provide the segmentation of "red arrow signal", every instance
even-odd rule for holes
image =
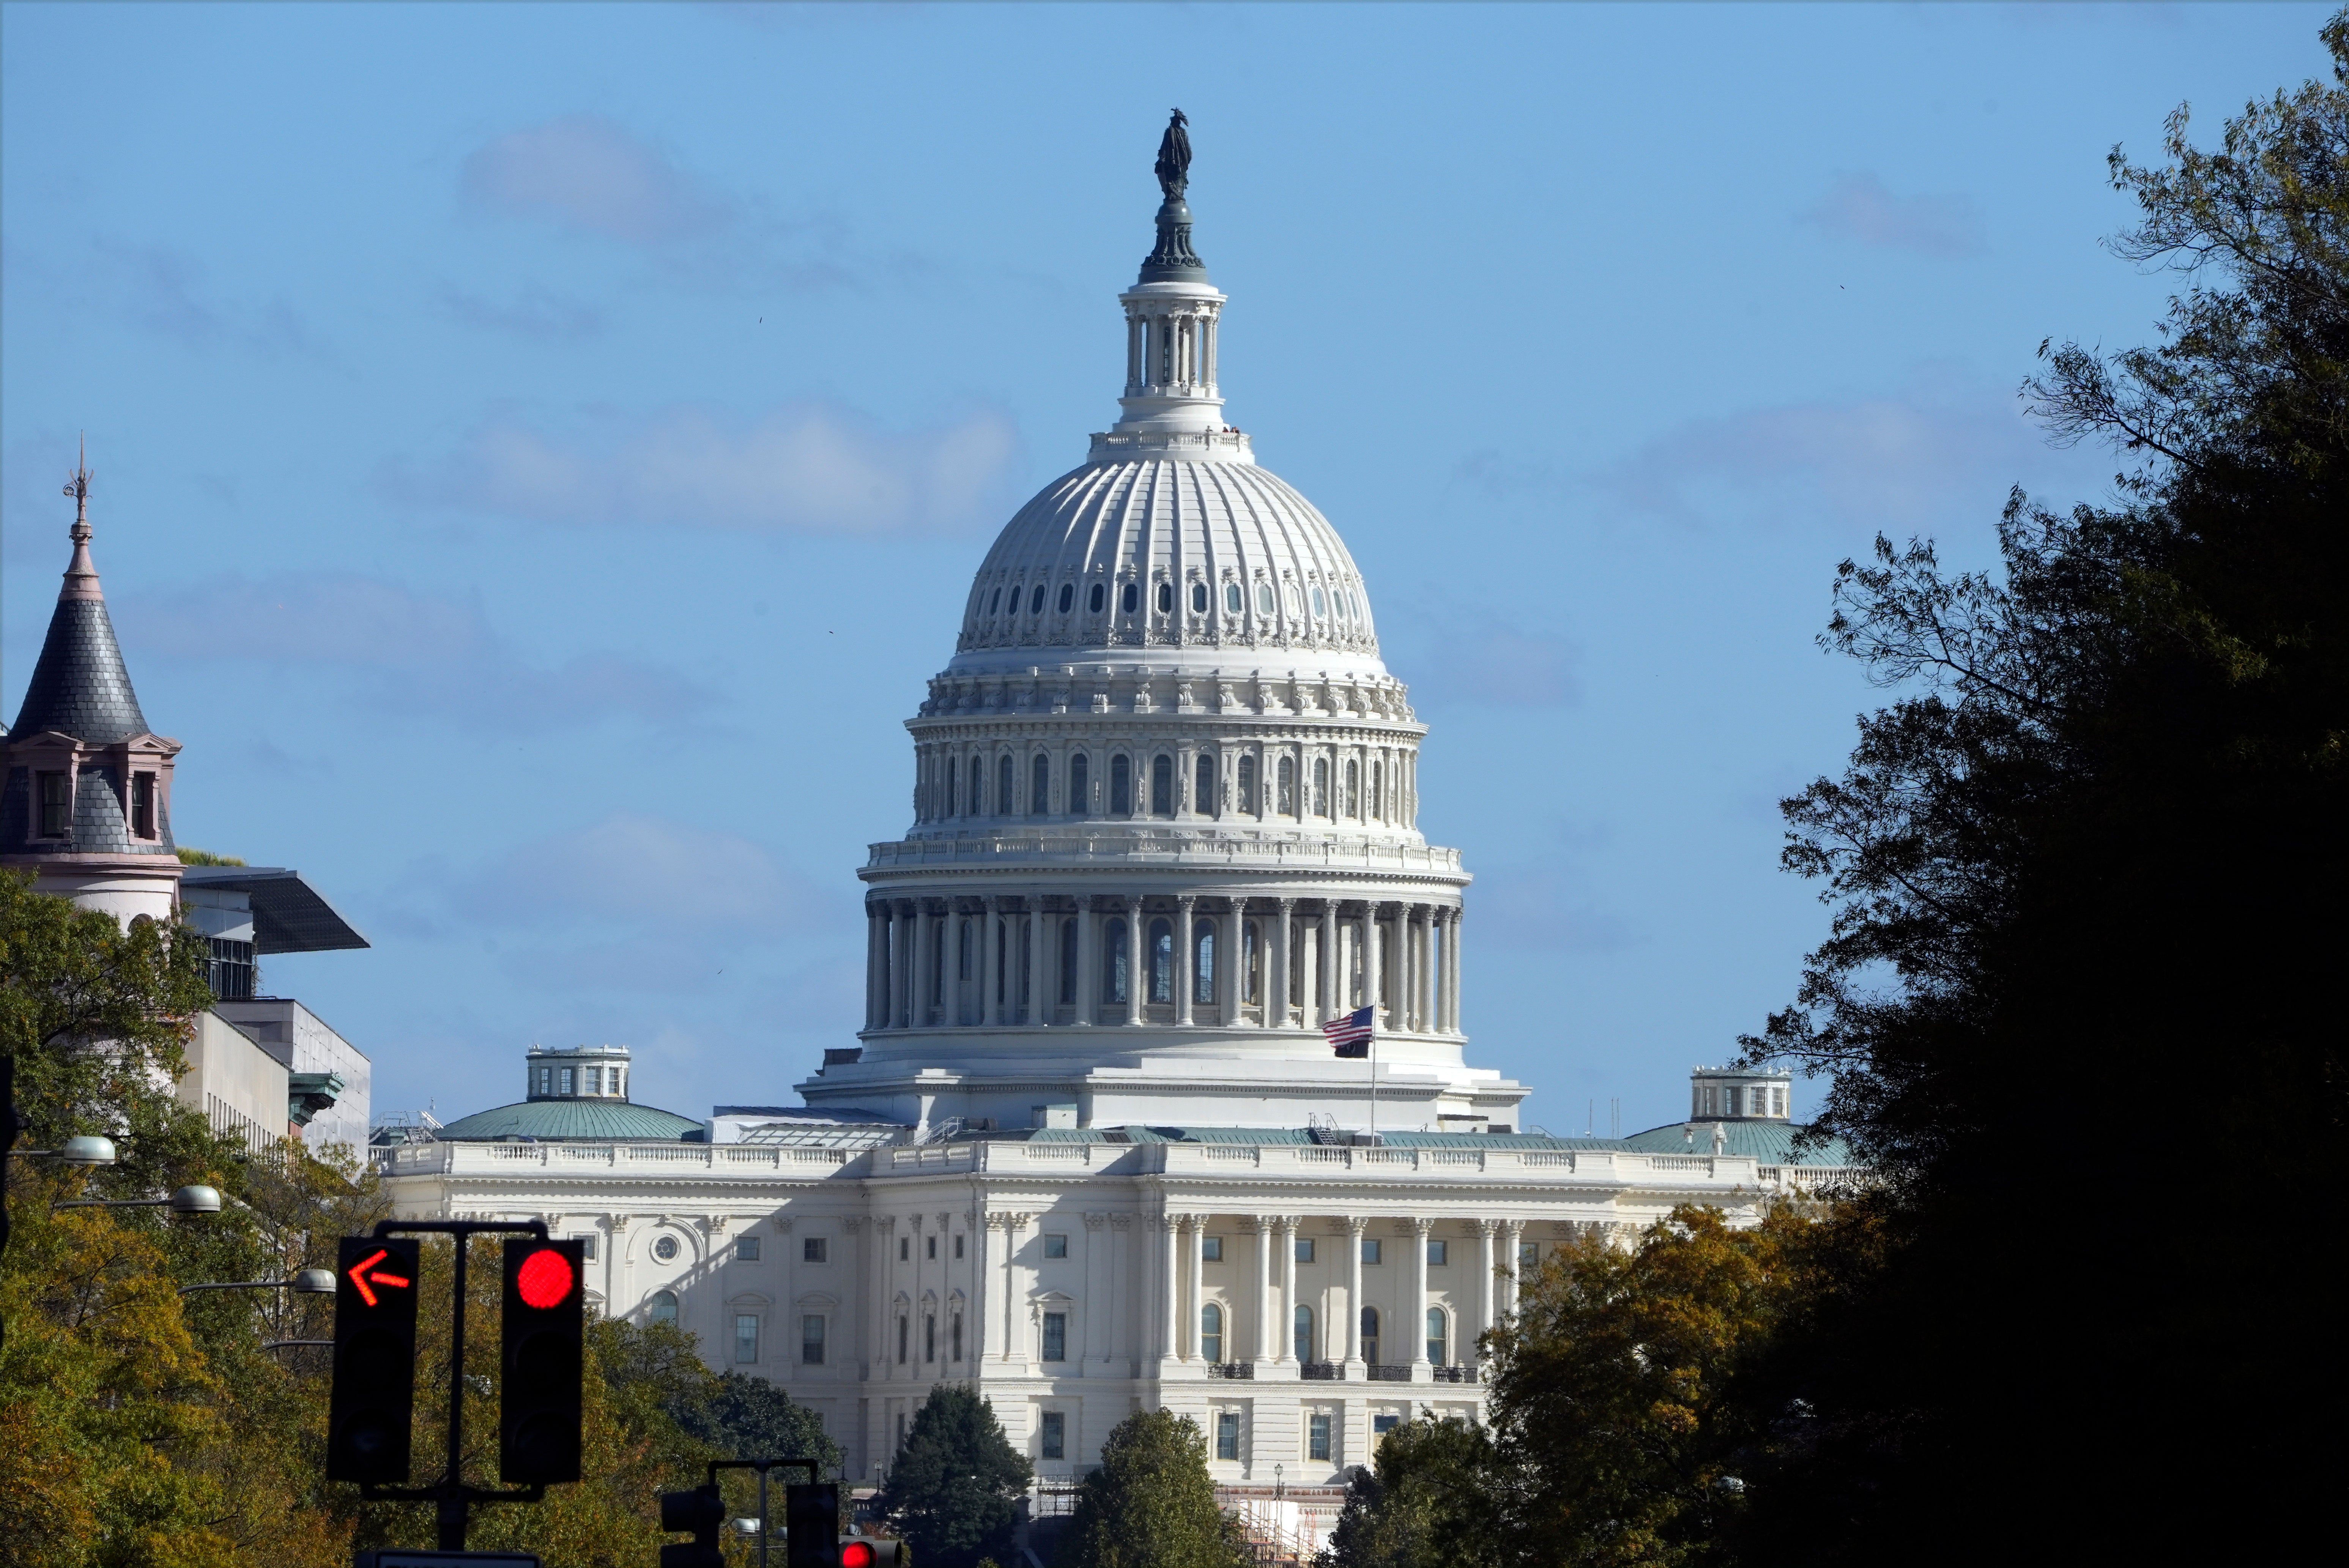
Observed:
[[[374,1266],[388,1256],[388,1250],[379,1248],[347,1270],[347,1276],[367,1307],[373,1308],[379,1301],[370,1285],[407,1288],[413,1284],[411,1280],[402,1277],[374,1271]]]

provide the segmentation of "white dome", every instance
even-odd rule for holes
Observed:
[[[1188,664],[1203,653],[1217,664],[1289,664],[1276,649],[1308,655],[1319,667],[1378,668],[1378,647],[1361,575],[1332,524],[1294,488],[1243,456],[1133,456],[1089,463],[1047,484],[1005,527],[977,574],[951,672],[1133,656],[1135,649]]]

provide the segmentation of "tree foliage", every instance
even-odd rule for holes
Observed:
[[[1207,1467],[1206,1438],[1192,1419],[1159,1410],[1137,1412],[1118,1425],[1103,1443],[1101,1466],[1082,1481],[1073,1518],[1056,1561],[1060,1568],[1235,1568],[1249,1561],[1233,1520],[1219,1509]]]
[[[1477,1556],[1491,1558],[1496,1546],[1515,1534],[1499,1526],[1505,1516],[1500,1465],[1487,1429],[1464,1421],[1424,1417],[1402,1423],[1377,1440],[1373,1466],[1354,1468],[1338,1521],[1316,1568],[1431,1568],[1460,1560],[1463,1542],[1478,1542]],[[1504,1557],[1516,1554],[1501,1545]]]
[[[902,1532],[922,1568],[973,1568],[983,1558],[1009,1559],[1018,1518],[1018,1501],[1033,1473],[1027,1460],[1013,1449],[988,1402],[968,1386],[943,1385],[935,1388],[916,1413],[905,1443],[889,1471],[879,1508]]]
[[[1873,1239],[1777,1339],[1759,1417],[1805,1432],[1754,1472],[1752,1552],[1824,1563],[2010,1553],[2018,1520],[2054,1521],[2047,1550],[2246,1552],[2323,1493],[2339,1444],[2305,1442],[2281,1409],[2337,1402],[2337,1357],[2311,1355],[2338,1316],[2303,1262],[2349,1112],[2349,1069],[2333,984],[2349,940],[2341,890],[2349,877],[2349,12],[2325,26],[2336,78],[2253,103],[2205,151],[2173,115],[2159,168],[2112,155],[2113,180],[2142,213],[2113,248],[2137,264],[2178,267],[2186,280],[2154,346],[2107,355],[2073,343],[2053,348],[2027,393],[2059,439],[2106,441],[2130,462],[2111,504],[2055,512],[2017,493],[2002,521],[2000,573],[1949,573],[1930,543],[1878,541],[1872,560],[1844,564],[1826,642],[1899,694],[1864,720],[1848,768],[1786,802],[1789,868],[1822,879],[1836,919],[1788,1008],[1747,1049],[1833,1076],[1822,1118],[1880,1173]],[[2224,1279],[2194,1278],[2185,1239],[2226,1237]],[[2208,1174],[2168,1179],[2181,1157]]]

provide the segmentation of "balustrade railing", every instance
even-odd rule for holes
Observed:
[[[1411,1379],[1411,1366],[1406,1364],[1371,1364],[1366,1368],[1367,1380],[1376,1382],[1400,1382],[1408,1383]]]
[[[1449,1366],[1438,1365],[1432,1366],[1432,1381],[1440,1383],[1474,1384],[1480,1382],[1478,1366],[1472,1365],[1460,1365]]]
[[[1254,1380],[1254,1363],[1244,1362],[1207,1363],[1207,1375],[1211,1379]]]
[[[1310,1361],[1299,1364],[1299,1377],[1305,1380],[1318,1380],[1333,1381],[1343,1380],[1344,1371],[1342,1364],[1330,1361]]]

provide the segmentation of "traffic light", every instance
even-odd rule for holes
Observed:
[[[902,1543],[895,1540],[885,1540],[856,1536],[841,1536],[838,1541],[840,1568],[897,1568]]]
[[[398,1483],[409,1480],[421,1244],[414,1239],[345,1238],[339,1240],[326,1474],[330,1480]]]
[[[519,1239],[504,1242],[500,1461],[502,1480],[519,1483],[570,1482],[580,1480],[584,1335],[584,1241]]]
[[[842,1568],[840,1551],[840,1489],[836,1483],[792,1484],[786,1486],[787,1568]]]
[[[691,1532],[696,1539],[690,1543],[667,1543],[660,1548],[659,1568],[723,1568],[724,1562],[718,1536],[723,1521],[724,1507],[719,1488],[713,1483],[691,1490],[659,1493],[661,1528],[665,1532]]]

